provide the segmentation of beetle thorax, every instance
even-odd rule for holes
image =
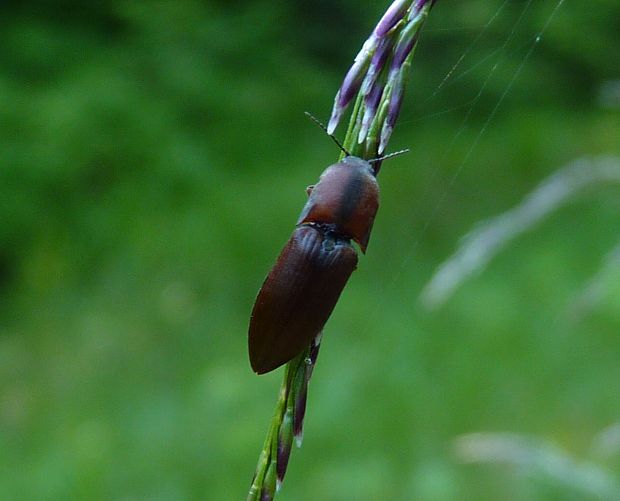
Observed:
[[[364,253],[378,207],[379,188],[371,165],[366,161],[357,157],[349,156],[327,168],[320,177],[319,181],[313,188],[297,224],[308,224],[312,223],[330,225],[335,232],[358,243]]]

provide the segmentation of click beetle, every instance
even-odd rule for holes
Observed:
[[[347,156],[323,171],[317,184],[307,189],[309,197],[298,219],[296,227],[258,293],[251,315],[248,340],[250,363],[255,373],[262,374],[272,371],[301,353],[323,329],[358,261],[357,253],[351,242],[356,242],[365,254],[379,202],[379,188],[373,163],[406,151],[400,151],[377,159],[367,160],[350,155],[334,137],[330,135]]]

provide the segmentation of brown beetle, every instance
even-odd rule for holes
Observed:
[[[378,206],[379,190],[375,171],[371,164],[403,152],[398,152],[373,160],[365,160],[349,155],[334,137],[330,136],[348,156],[328,167],[322,174],[317,185],[308,188],[309,198],[297,222],[297,226],[260,289],[252,311],[249,328],[249,353],[252,369],[259,374],[267,373],[287,362],[303,351],[322,330],[332,311],[346,283],[357,264],[357,254],[350,241],[354,240],[365,254]]]

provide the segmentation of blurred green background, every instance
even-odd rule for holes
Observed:
[[[302,115],[305,109],[326,120],[336,90],[353,57],[389,2],[370,1],[240,2],[210,1],[3,1],[0,13],[0,500],[145,500],[244,499],[277,395],[282,371],[259,377],[251,373],[246,352],[247,321],[256,292],[291,231],[306,197],[304,190],[338,154],[333,144]],[[594,464],[620,484],[620,453],[593,459],[591,447],[601,430],[620,421],[620,273],[607,281],[609,290],[584,316],[569,315],[572,302],[620,238],[619,186],[608,186],[579,197],[504,250],[481,275],[466,283],[443,308],[431,312],[420,306],[419,292],[465,233],[479,221],[510,209],[549,174],[581,155],[620,154],[620,3],[564,1],[536,46],[534,40],[559,4],[555,1],[439,0],[420,40],[406,102],[389,150],[411,147],[411,153],[385,163],[381,173],[382,203],[370,245],[328,324],[310,390],[304,446],[294,452],[280,500],[473,500],[590,499],[587,493],[546,477],[499,465],[465,464],[454,451],[454,440],[465,433],[505,431],[536,437]]]

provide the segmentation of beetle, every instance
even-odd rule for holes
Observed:
[[[362,253],[366,252],[373,224],[379,205],[379,187],[376,179],[377,169],[372,164],[407,151],[403,150],[376,159],[366,160],[353,156],[332,136],[328,134],[346,155],[343,159],[325,169],[316,185],[307,188],[308,199],[298,219],[296,227],[258,293],[251,314],[248,337],[249,356],[252,369],[258,374],[268,373],[289,361],[304,350],[323,329],[358,261],[357,253],[351,241],[358,245]],[[310,115],[320,126],[325,127]]]

